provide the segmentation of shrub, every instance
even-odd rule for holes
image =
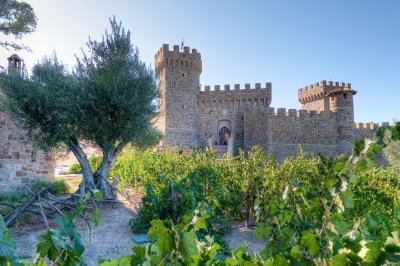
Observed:
[[[82,171],[81,167],[79,163],[73,163],[68,170],[69,173],[72,174],[78,174],[82,173]]]
[[[93,172],[100,166],[102,159],[102,157],[101,156],[97,156],[93,155],[89,157],[89,163]],[[68,170],[69,173],[74,174],[78,174],[82,173],[82,169],[79,163],[73,163]]]
[[[69,186],[65,180],[63,179],[57,179],[53,180],[39,180],[32,183],[31,187],[33,190],[37,190],[43,187],[44,188],[45,188],[51,193],[55,195],[58,195],[67,193]]]

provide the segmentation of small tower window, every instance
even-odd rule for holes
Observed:
[[[185,77],[185,74],[183,72],[182,76]]]
[[[348,98],[348,94],[346,93],[343,94],[344,99],[347,99]]]
[[[182,105],[182,110],[184,110],[184,105]]]
[[[206,138],[207,136],[207,131],[205,134]]]
[[[176,81],[174,81],[174,85],[176,85]]]
[[[344,116],[344,122],[347,122],[347,118],[348,117]]]
[[[241,117],[242,122],[244,119],[243,114]]]
[[[236,136],[237,140],[239,138],[239,134],[237,132]]]

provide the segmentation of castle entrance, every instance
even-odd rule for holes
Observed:
[[[219,145],[226,145],[228,144],[228,140],[230,136],[230,130],[226,127],[222,127],[219,132]]]

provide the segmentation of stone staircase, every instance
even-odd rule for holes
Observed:
[[[217,149],[217,159],[222,159],[224,155],[227,151],[227,145],[214,145],[213,147],[216,151]]]

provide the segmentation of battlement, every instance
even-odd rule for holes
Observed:
[[[355,123],[355,128],[358,129],[369,129],[374,130],[380,127],[381,126],[388,126],[391,124],[388,122],[375,123],[373,122],[366,123],[358,122],[360,123]]]
[[[351,89],[351,84],[343,82],[338,82],[322,80],[321,82],[317,82],[304,87],[298,89],[298,97],[299,101],[303,104],[323,99],[330,93],[341,91],[348,91],[354,94],[357,92]]]
[[[214,85],[213,87],[208,85],[204,86],[204,87],[203,91],[201,87],[199,87],[199,91],[205,92],[216,91],[214,92],[222,91],[226,91],[251,90],[272,90],[272,84],[271,82],[267,82],[263,87],[260,83],[255,83],[252,87],[250,83],[248,83],[244,84],[244,88],[243,86],[242,89],[240,84],[234,84],[232,87],[230,84],[222,85],[224,86],[218,85]]]
[[[245,110],[252,113],[261,113],[266,116],[275,119],[273,118],[287,119],[291,118],[295,120],[323,120],[336,119],[337,114],[333,112],[327,111],[321,111],[301,109],[290,109],[282,108],[266,107],[258,105],[259,106]]]
[[[219,106],[218,101],[229,103],[224,105],[235,107],[244,106],[249,104],[258,105],[269,106],[271,102],[272,98],[272,84],[268,82],[263,85],[260,83],[255,83],[253,87],[250,83],[246,83],[242,89],[240,84],[228,85],[220,86],[222,85],[216,85],[212,88],[211,86],[205,86],[203,91],[200,86],[197,93],[198,101],[202,103],[202,106]]]
[[[183,69],[193,70],[201,74],[202,69],[201,54],[195,49],[190,50],[190,47],[185,46],[181,52],[179,45],[174,45],[171,51],[168,44],[163,44],[162,46],[155,55],[155,67],[156,73],[159,73],[163,68],[168,67],[172,69],[180,68]]]

